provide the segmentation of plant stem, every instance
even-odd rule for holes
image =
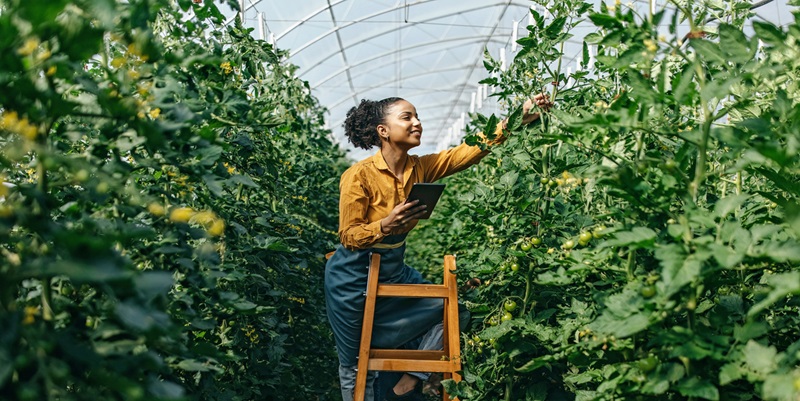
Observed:
[[[532,274],[533,266],[529,266],[532,267],[527,270],[525,280],[526,278],[526,285],[525,292],[523,300],[523,313],[528,313],[528,303],[531,292],[531,288]]]
[[[628,254],[628,258],[626,266],[626,270],[628,281],[630,282],[634,281],[635,277],[633,270],[634,263],[634,251],[630,250]]]

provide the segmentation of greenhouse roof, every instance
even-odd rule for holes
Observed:
[[[489,75],[483,65],[485,50],[496,59],[511,61],[517,49],[515,38],[526,36],[531,7],[548,16],[544,8],[529,0],[318,0],[282,1],[243,0],[246,26],[254,28],[255,35],[289,51],[289,61],[299,67],[297,75],[310,84],[313,93],[328,110],[327,120],[335,141],[348,151],[351,159],[360,159],[373,152],[354,148],[344,136],[342,125],[347,111],[362,99],[376,100],[392,96],[404,97],[416,106],[425,129],[421,146],[411,151],[417,154],[431,153],[459,142],[463,136],[463,129],[471,111],[501,115],[505,112],[490,98],[492,88],[478,83]],[[791,21],[785,0],[754,2],[758,16],[783,25]],[[575,67],[583,36],[595,30],[588,24],[573,31],[574,38],[564,51],[566,64]],[[638,0],[624,5],[641,9],[646,13],[649,1]],[[665,8],[665,0],[653,0],[656,8]]]

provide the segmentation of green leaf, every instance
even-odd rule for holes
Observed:
[[[723,366],[720,370],[719,377],[720,385],[724,386],[735,381],[740,379],[744,376],[744,372],[742,368],[738,362],[730,363]]]
[[[213,174],[207,174],[202,177],[203,181],[210,192],[214,195],[218,197],[225,197],[223,185],[225,181],[221,179],[217,176]]]
[[[239,174],[235,174],[231,176],[230,180],[235,183],[244,185],[245,186],[253,188],[258,188],[258,186],[253,179],[248,176]]]
[[[763,399],[770,400],[792,400],[797,398],[797,391],[795,383],[797,379],[795,377],[792,373],[778,375],[774,374],[767,376],[762,387],[761,385]]]
[[[501,185],[507,188],[511,188],[515,185],[518,180],[519,174],[517,171],[508,171],[502,176],[500,178],[498,182]]]
[[[714,401],[719,400],[719,390],[713,384],[706,380],[695,377],[689,377],[678,384],[677,389],[680,394],[687,397],[697,397]]]
[[[13,370],[14,365],[13,362],[5,348],[0,348],[0,386],[4,386],[7,380],[10,376]]]
[[[219,372],[222,370],[208,362],[202,362],[195,359],[184,359],[176,365],[177,368],[185,371],[196,372],[216,371]]]
[[[734,337],[739,343],[744,343],[750,340],[759,338],[769,332],[770,328],[765,322],[749,321],[742,326],[738,324],[734,326]]]
[[[712,254],[714,259],[717,261],[720,266],[726,269],[731,269],[741,263],[745,255],[744,249],[742,252],[737,252],[729,247],[727,246],[715,243],[710,243],[708,247]]]
[[[778,352],[774,346],[765,346],[751,339],[744,348],[743,354],[745,362],[748,368],[763,377],[775,371],[778,367],[779,359]]]
[[[748,318],[752,318],[771,305],[784,298],[788,295],[800,292],[800,272],[796,271],[792,271],[787,273],[768,275],[766,279],[767,284],[773,287],[764,299],[754,305],[748,312]]]
[[[611,30],[622,29],[623,27],[622,23],[615,17],[607,14],[601,13],[593,13],[589,15],[589,19],[596,25],[603,28]]]
[[[597,32],[593,32],[588,34],[584,37],[585,44],[586,43],[595,44],[598,44],[602,38],[601,34]]]
[[[796,196],[800,196],[800,185],[797,185],[797,182],[786,177],[786,174],[782,174],[771,169],[764,167],[760,167],[758,168],[754,168],[753,170],[759,173],[771,181],[777,186],[781,189],[790,193],[794,194]]]
[[[567,17],[561,16],[554,19],[550,25],[546,28],[545,32],[548,38],[556,39],[562,32],[566,23]]]
[[[757,36],[766,44],[782,48],[786,46],[787,35],[780,29],[769,22],[752,20],[752,26]]]
[[[648,328],[650,323],[648,317],[641,313],[637,313],[623,319],[608,321],[606,325],[599,324],[590,326],[598,332],[611,334],[619,338],[624,338],[629,337]]]
[[[549,365],[552,363],[558,361],[555,355],[548,354],[540,357],[534,358],[529,361],[523,365],[514,369],[521,373],[527,373],[535,371],[535,370]]]
[[[171,289],[174,284],[173,276],[171,272],[161,271],[146,271],[134,278],[133,280],[136,290],[147,300],[151,300],[160,295],[165,295]]]
[[[661,274],[662,280],[658,281],[659,290],[668,298],[677,292],[686,285],[690,283],[699,276],[702,264],[695,255],[691,255],[687,256],[681,246],[676,244],[656,248],[655,254],[656,258],[661,262],[662,270]]]
[[[750,198],[750,195],[744,194],[729,196],[718,200],[714,207],[714,216],[721,218],[725,218],[730,213],[741,206],[746,200]]]
[[[751,44],[747,39],[741,29],[728,24],[723,23],[719,25],[720,47],[731,62],[743,64],[751,60],[755,54],[755,46],[751,46]]]
[[[697,54],[703,60],[717,64],[725,64],[727,59],[725,54],[721,50],[719,45],[710,41],[702,39],[690,39],[690,46],[695,49]]]
[[[784,263],[786,262],[795,263],[800,262],[800,243],[791,239],[790,241],[781,242],[777,241],[769,241],[765,243],[762,249],[760,255],[769,258],[776,262]]]
[[[614,246],[629,246],[634,249],[639,248],[649,248],[653,246],[657,235],[653,230],[646,227],[636,227],[629,231],[618,231],[613,234],[614,238],[607,241],[607,245]]]

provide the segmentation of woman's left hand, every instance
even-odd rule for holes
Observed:
[[[548,111],[552,107],[553,103],[549,100],[549,95],[541,93],[534,96],[526,101],[523,106],[523,110],[522,123],[527,124],[537,120],[541,115],[537,112],[531,112],[535,105],[539,109],[544,111]]]

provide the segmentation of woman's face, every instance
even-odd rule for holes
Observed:
[[[388,107],[387,112],[384,118],[384,123],[378,126],[378,132],[384,139],[388,139],[389,143],[407,150],[420,145],[422,133],[422,125],[417,114],[415,107],[407,101],[403,100],[399,100]]]

